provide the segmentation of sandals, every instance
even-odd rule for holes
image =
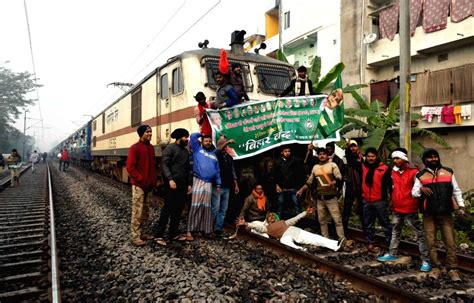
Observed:
[[[154,240],[156,244],[157,244],[161,246],[165,246],[167,245],[166,241],[162,238],[155,238]]]
[[[174,240],[183,241],[192,241],[195,239],[191,236],[185,235],[182,235],[175,237]]]

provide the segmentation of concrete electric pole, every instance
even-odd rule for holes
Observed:
[[[410,106],[410,80],[411,76],[410,67],[411,63],[410,18],[410,0],[400,0],[399,28],[400,54],[399,62],[400,70],[400,80],[399,84],[400,88],[400,146],[406,148],[408,151],[408,156],[411,160],[411,129]]]

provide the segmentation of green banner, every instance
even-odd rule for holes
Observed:
[[[329,95],[320,95],[303,97],[276,98],[263,101],[255,101],[243,103],[230,108],[224,108],[220,110],[207,110],[207,114],[211,124],[215,146],[224,135],[226,139],[233,139],[237,142],[230,146],[227,151],[235,159],[241,159],[255,155],[278,146],[293,143],[307,144],[312,141],[316,141],[326,139],[339,140],[337,130],[342,127],[343,119],[342,90],[336,89]]]

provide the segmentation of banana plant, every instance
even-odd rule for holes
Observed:
[[[399,96],[394,97],[386,109],[385,105],[377,100],[370,102],[362,97],[356,90],[349,91],[358,105],[358,108],[349,108],[345,109],[345,124],[339,132],[343,135],[351,131],[356,130],[361,131],[367,135],[363,140],[364,151],[368,147],[373,147],[379,150],[381,155],[388,155],[390,151],[400,146],[399,143],[399,137],[400,131],[399,126],[400,122],[399,109]],[[442,138],[435,133],[429,130],[416,127],[411,127],[412,136],[428,137],[436,143],[446,148],[450,148],[449,144]],[[417,142],[412,142],[412,150],[416,155],[421,155],[425,147]],[[422,117],[418,114],[411,114],[411,120],[416,120]]]

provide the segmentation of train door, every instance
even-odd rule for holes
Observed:
[[[171,131],[174,129],[174,125],[179,118],[178,116],[183,106],[182,102],[177,102],[183,98],[184,87],[183,82],[183,78],[181,66],[181,61],[176,61],[171,63],[164,68],[160,70],[159,77],[160,92],[159,95],[159,106],[160,142],[169,142]]]

